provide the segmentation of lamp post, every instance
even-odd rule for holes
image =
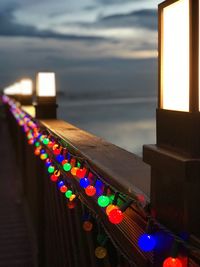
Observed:
[[[157,132],[157,144],[144,146],[143,155],[143,160],[147,163],[151,165],[151,194],[152,206],[158,219],[173,230],[179,233],[183,232],[187,232],[200,239],[200,215],[197,204],[200,203],[200,195],[199,191],[200,185],[200,93],[199,78],[200,74],[199,53],[199,1],[193,0],[167,0],[159,5],[159,79],[158,106],[156,114]]]
[[[51,119],[56,118],[56,111],[57,107],[56,100],[56,92],[55,77],[55,73],[51,72],[41,72],[37,74],[36,83],[36,101],[35,106],[36,114],[36,118],[43,119]]]

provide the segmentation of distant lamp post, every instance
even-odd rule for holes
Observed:
[[[33,88],[33,84],[31,79],[22,79],[20,82],[20,101],[22,105],[30,105],[32,104]]]
[[[36,118],[43,118],[45,119],[56,118],[56,111],[57,107],[56,100],[56,88],[55,77],[55,73],[51,72],[41,72],[37,74],[36,83],[36,102],[35,106],[36,110]]]
[[[196,203],[200,203],[200,196],[199,192],[200,184],[200,95],[199,77],[200,75],[199,60],[199,1],[193,0],[167,0],[159,5],[159,67],[158,106],[156,115],[157,131],[157,145],[152,145],[144,146],[143,154],[143,158],[145,162],[151,165],[151,193],[152,207],[155,211],[157,218],[171,228],[178,232],[185,231],[191,233],[200,239],[200,229],[199,227],[200,215],[195,208]]]
[[[20,87],[20,83],[16,83],[12,85],[11,85],[3,90],[3,92],[4,94],[9,96],[12,97],[18,101],[20,97],[21,92]]]

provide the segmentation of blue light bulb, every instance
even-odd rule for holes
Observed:
[[[60,181],[57,183],[59,190],[61,186],[62,187],[64,185],[65,185],[63,181]]]
[[[56,160],[60,163],[63,163],[61,162],[65,159],[63,155],[59,154],[60,155],[56,156]]]
[[[138,241],[138,244],[141,250],[145,252],[147,252],[151,251],[155,248],[156,244],[156,240],[155,239],[152,235],[148,234],[145,234],[141,235]]]
[[[89,178],[81,178],[80,181],[80,186],[83,188],[85,188],[90,185],[90,183],[88,179]]]

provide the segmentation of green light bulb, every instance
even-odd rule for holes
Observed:
[[[109,197],[108,197],[104,195],[103,195],[99,197],[98,200],[98,205],[101,207],[105,207],[109,205],[110,203]]]
[[[66,171],[70,171],[71,169],[71,164],[70,163],[66,163],[63,165],[63,169]]]
[[[66,198],[70,198],[72,195],[73,194],[71,190],[67,190],[67,192],[65,194]]]
[[[35,144],[36,147],[39,147],[40,145],[39,141],[38,143],[37,141]]]
[[[43,144],[46,145],[48,145],[49,141],[49,139],[48,138],[44,138],[43,140]]]
[[[55,167],[51,165],[48,167],[48,172],[50,173],[54,173],[55,169]]]

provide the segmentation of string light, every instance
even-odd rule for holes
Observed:
[[[85,189],[85,193],[89,196],[94,196],[96,193],[96,188],[94,186],[90,185],[88,185]]]
[[[60,188],[60,192],[65,193],[66,193],[68,189],[66,185],[62,185]]]
[[[76,205],[76,202],[74,201],[70,201],[72,202],[68,202],[67,205],[69,209],[74,209]]]
[[[108,215],[109,221],[114,224],[118,224],[122,222],[124,216],[122,211],[118,208],[115,208],[111,210]]]
[[[56,156],[56,160],[60,163],[62,163],[63,159],[64,161],[64,156],[60,154]]]
[[[153,236],[150,234],[144,233],[146,234],[141,235],[138,241],[139,248],[143,251],[146,252],[152,251],[155,247],[156,245],[156,241],[154,237],[155,236]]]
[[[100,246],[96,248],[95,251],[95,256],[99,259],[103,259],[107,256],[107,252],[106,248],[105,248],[101,246]]]
[[[87,188],[90,184],[90,182],[88,178],[81,178],[80,181],[80,186],[83,188]]]
[[[68,199],[72,196],[73,192],[71,190],[67,190],[65,194],[66,198],[68,198]]]
[[[92,222],[91,222],[87,220],[83,222],[83,227],[84,231],[89,232],[92,230],[93,226]]]
[[[54,173],[55,169],[55,167],[51,165],[48,167],[48,172],[50,173]]]
[[[46,145],[48,145],[49,141],[49,139],[48,138],[44,138],[43,140],[43,144]]]
[[[76,197],[76,195],[74,194],[72,194],[69,199],[71,201],[73,201]]]
[[[71,170],[71,164],[70,163],[66,163],[63,165],[63,169],[67,172]]]
[[[81,179],[82,178],[84,178],[87,170],[85,169],[78,169],[76,173],[76,176]]]
[[[29,143],[35,146],[34,155],[40,155],[43,160],[49,156],[43,148],[42,150],[41,144],[46,146],[51,152],[51,159],[47,158],[45,164],[47,167],[49,173],[51,174],[50,179],[57,183],[59,189],[69,200],[67,204],[69,208],[74,208],[76,204],[75,200],[76,196],[71,190],[67,190],[67,187],[63,181],[58,181],[59,176],[55,175],[55,167],[57,163],[62,164],[63,170],[67,172],[70,171],[73,176],[80,179],[80,187],[83,182],[82,186],[85,190],[85,195],[92,196],[96,195],[99,196],[97,200],[99,206],[106,208],[105,211],[110,222],[116,224],[120,223],[123,219],[123,213],[124,211],[119,203],[123,201],[121,198],[114,203],[115,196],[112,195],[113,191],[109,190],[105,193],[104,189],[105,185],[97,174],[98,179],[95,182],[94,186],[90,184],[96,173],[91,167],[88,162],[73,155],[68,150],[66,155],[66,148],[61,145],[57,142],[57,138],[53,137],[45,132],[44,134],[35,122],[19,108],[18,108],[11,102],[10,109],[18,123],[26,134]],[[154,238],[151,234],[147,233],[139,237],[138,244],[142,251],[147,252],[155,248],[155,242]],[[182,265],[181,261],[175,257],[168,257],[163,263],[163,267],[181,267]],[[134,202],[143,207],[145,206],[147,201],[144,195],[140,194],[136,194]],[[161,225],[156,221],[153,222],[159,227]],[[82,168],[83,164],[88,168]],[[52,157],[52,151],[55,156]],[[86,187],[84,182],[88,183]],[[77,161],[77,157],[81,161]],[[102,245],[101,249],[105,249]],[[165,231],[164,227],[162,230]],[[100,256],[99,258],[104,258]],[[54,165],[52,165],[52,161]]]
[[[76,174],[79,168],[77,167],[73,167],[71,170],[71,174],[74,176],[76,176]]]
[[[169,257],[166,259],[165,260],[163,264],[163,267],[183,267],[182,263],[181,262],[178,258]]]
[[[104,195],[103,195],[99,197],[98,200],[98,205],[101,207],[105,207],[109,205],[110,201],[109,202],[109,197],[108,197]]]

